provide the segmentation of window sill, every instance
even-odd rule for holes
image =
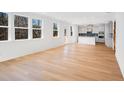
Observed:
[[[53,39],[57,39],[61,37],[52,37]]]
[[[12,40],[15,41],[29,41],[31,39],[15,39],[17,40]]]
[[[0,43],[11,42],[11,40],[3,40],[5,41],[0,41]]]
[[[44,38],[33,38],[30,40],[42,40]]]

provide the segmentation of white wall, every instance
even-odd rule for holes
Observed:
[[[117,13],[116,16],[116,22],[117,26],[116,29],[117,27],[116,32],[116,57],[119,65],[122,73],[124,78],[124,13]]]
[[[69,31],[67,33],[67,43],[77,43],[78,33],[78,25],[70,25],[72,26],[72,30],[73,34],[71,37],[70,34],[71,36],[70,27],[68,29]]]
[[[105,45],[110,48],[114,47],[113,46],[113,37],[110,35],[114,33],[113,32],[112,29],[113,31],[112,26],[112,21],[111,21],[105,24]]]
[[[76,24],[82,25],[83,24],[96,24],[105,23],[113,19],[113,17],[114,13],[110,12],[112,13],[100,12],[45,12],[46,15],[50,16],[63,20],[65,20],[71,23]]]
[[[47,17],[43,15],[32,13],[23,13],[15,12],[17,13],[12,12],[14,13],[9,13],[9,41],[1,41],[0,44],[0,62],[3,61],[14,58],[22,56],[36,52],[46,50],[52,48],[54,48],[60,46],[64,44],[64,31],[65,27],[68,27],[68,29],[70,25],[73,25],[66,22],[62,21]],[[43,38],[37,39],[32,39],[32,35],[31,24],[29,26],[29,39],[25,40],[15,40],[14,37],[15,37],[14,34],[14,26],[13,21],[14,17],[13,17],[16,13],[16,15],[20,15],[27,16],[29,19],[29,23],[31,23],[32,18],[34,18],[41,19],[43,22]],[[59,28],[59,38],[55,38],[51,37],[53,36],[52,32],[53,34],[53,23],[56,22],[58,24]],[[68,37],[69,40],[68,43],[73,42],[74,42],[76,38],[74,38],[74,40],[70,39],[73,37]],[[67,30],[68,34],[70,32],[69,29]],[[74,29],[74,33],[75,31],[76,30],[78,29]],[[76,27],[73,24],[74,28]],[[75,36],[75,34],[73,35]]]

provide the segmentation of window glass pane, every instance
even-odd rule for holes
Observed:
[[[57,37],[58,35],[58,28],[56,23],[53,23],[53,37]]]
[[[66,36],[66,29],[64,29],[64,36]]]
[[[4,40],[8,40],[8,28],[0,28],[0,41]]]
[[[41,30],[37,30],[33,29],[33,38],[41,38]]]
[[[71,32],[71,36],[73,36],[73,32]]]
[[[15,28],[15,39],[28,39],[28,29],[23,29]]]
[[[58,31],[53,31],[53,36],[56,37],[58,36]]]
[[[73,36],[72,26],[70,26],[71,36]]]
[[[57,25],[56,23],[53,23],[53,28],[54,30],[58,30]]]
[[[8,14],[0,12],[0,26],[8,26]]]
[[[15,15],[14,26],[17,27],[28,27],[28,18],[26,17],[19,16]]]
[[[41,28],[41,20],[33,19],[32,20],[32,28]]]

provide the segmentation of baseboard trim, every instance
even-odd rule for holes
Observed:
[[[124,80],[124,75],[122,69],[121,71],[121,66],[120,66],[117,54],[115,54],[116,61],[118,65],[123,78]]]
[[[4,62],[15,59],[16,58],[18,58],[30,55],[35,54],[37,53],[46,51],[57,48],[64,46],[66,44],[63,44],[53,47],[47,49],[34,51],[26,54],[17,56],[5,58],[1,59],[0,62]]]

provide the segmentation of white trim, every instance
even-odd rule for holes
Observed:
[[[9,26],[0,26],[0,28],[9,28]]]
[[[32,38],[32,40],[42,40],[44,38],[40,37],[42,38]]]
[[[32,30],[43,30],[40,28],[32,28]]]
[[[53,22],[52,26],[53,24],[52,28],[54,25],[55,24],[56,24],[58,29],[57,30],[53,28],[52,29],[52,38],[60,38],[60,32],[59,34],[60,28],[60,27],[58,23],[54,22]],[[58,35],[57,36],[53,36],[53,32],[56,31],[58,32]]]
[[[26,39],[16,39],[13,41],[27,41],[31,39],[28,38]]]
[[[121,65],[119,63],[119,59],[117,53],[115,53],[116,61],[117,59],[117,64],[119,65],[120,71],[124,79],[124,74],[121,68]]]
[[[8,17],[7,20],[8,18],[8,25],[6,26],[0,25],[0,28],[7,28],[7,31],[8,35],[7,36],[7,40],[0,40],[0,44],[2,42],[8,42],[10,40],[9,35],[10,34],[9,31],[10,28],[9,23],[10,19],[9,21],[9,14],[5,12],[2,13],[6,13]]]
[[[27,27],[15,27],[13,28],[22,29],[30,29]]]
[[[31,20],[31,25],[32,29],[31,27],[32,36],[32,40],[36,40],[43,39],[43,35],[42,24],[43,21],[39,18],[32,18]],[[33,30],[41,30],[41,37],[39,38],[33,38]],[[33,21],[32,20],[40,20],[40,28],[33,28],[33,24],[32,23]]]
[[[0,43],[9,42],[12,40],[0,40]]]
[[[13,13],[14,19],[13,21],[15,21],[15,16],[19,16],[29,18],[29,16],[22,14],[17,14],[20,12],[16,13]]]

